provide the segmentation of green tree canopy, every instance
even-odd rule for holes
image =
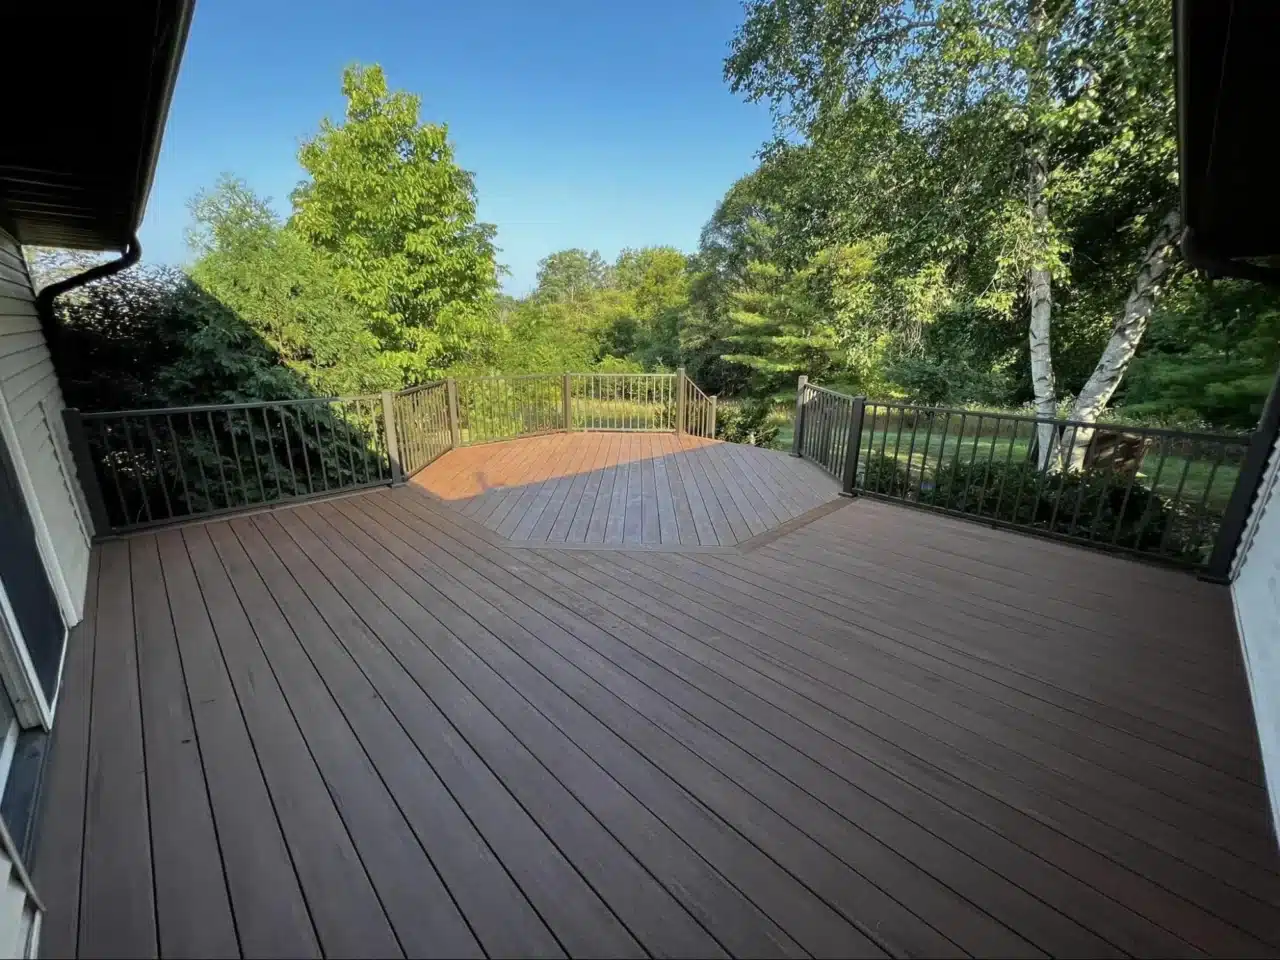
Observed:
[[[301,147],[298,158],[309,176],[294,190],[291,228],[333,258],[344,294],[369,318],[371,331],[378,339],[385,362],[399,368],[403,384],[426,380],[453,364],[465,363],[484,351],[494,334],[493,306],[498,284],[492,226],[476,220],[476,194],[473,176],[456,164],[445,126],[420,122],[420,97],[401,91],[390,91],[381,68],[353,66],[344,71],[342,88],[347,104],[344,122],[323,121],[318,133]]]

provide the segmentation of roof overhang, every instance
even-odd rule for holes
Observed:
[[[134,0],[128,3],[98,4],[27,3],[15,5],[3,15],[6,40],[2,59],[8,82],[0,113],[0,224],[24,244],[97,249],[125,249],[143,218],[195,0]]]
[[[1280,5],[1271,0],[1174,0],[1180,176],[1184,230],[1183,254],[1194,264],[1220,275],[1251,276],[1263,279],[1280,277],[1280,178],[1276,174],[1277,79],[1280,75]]]

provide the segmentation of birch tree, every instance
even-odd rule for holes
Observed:
[[[1073,408],[1073,415],[1093,421],[1114,393],[1136,348],[1173,255],[1176,224],[1168,220],[1174,197],[1171,40],[1168,11],[1153,0],[904,0],[882,4],[871,0],[751,0],[725,67],[733,89],[772,104],[780,137],[774,151],[792,151],[795,140],[819,152],[831,152],[822,142],[854,118],[855,129],[874,103],[888,104],[900,123],[891,161],[875,171],[893,171],[885,192],[914,198],[913,221],[935,236],[915,241],[913,270],[938,269],[953,287],[953,300],[1022,319],[1026,326],[1031,391],[1038,417],[1057,415],[1061,390],[1054,364],[1055,329],[1065,308],[1077,327],[1097,327],[1107,313],[1116,317],[1113,335]],[[1089,273],[1117,272],[1109,253],[1124,248],[1130,293],[1123,306],[1074,287],[1076,233],[1099,230],[1098,210],[1109,211],[1102,227],[1110,230],[1107,263],[1086,262]],[[1053,450],[1051,425],[1038,429],[1039,465],[1048,465]],[[862,180],[866,168],[850,152],[847,168]],[[867,139],[845,128],[852,150]],[[863,188],[870,208],[878,202]]]

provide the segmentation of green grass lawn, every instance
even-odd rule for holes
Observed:
[[[988,433],[976,436],[967,431],[963,438],[950,434],[944,439],[939,425],[931,432],[923,425],[917,430],[913,447],[911,429],[905,425],[899,437],[898,425],[891,422],[888,428],[864,433],[861,448],[863,456],[870,452],[897,459],[915,477],[932,474],[940,463],[956,457],[958,452],[962,462],[1019,461],[1028,457],[1032,439],[1030,424],[1021,424],[1012,435],[1009,427],[1003,427],[1000,436]],[[1208,442],[1192,456],[1171,452],[1162,458],[1162,443],[1156,438],[1145,456],[1137,477],[1163,495],[1197,506],[1203,501],[1209,508],[1220,512],[1224,510],[1235,487],[1246,446],[1245,441],[1225,446]],[[779,433],[773,445],[776,450],[792,450],[794,427],[789,411],[779,411]]]
[[[1210,444],[1198,455],[1188,456],[1172,453],[1163,457],[1160,442],[1155,442],[1145,456],[1137,477],[1165,496],[1178,498],[1181,502],[1196,505],[1204,501],[1212,508],[1224,510],[1234,489],[1245,447],[1241,444],[1228,446],[1224,453],[1217,444]],[[936,430],[931,436],[925,432],[917,433],[914,448],[910,431],[891,428],[864,435],[863,454],[871,452],[893,458],[908,468],[913,476],[933,473],[939,464],[959,457],[961,463],[997,461],[1019,462],[1029,455],[1031,443],[1030,435],[942,437]]]

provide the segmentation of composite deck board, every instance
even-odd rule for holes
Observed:
[[[218,835],[220,849],[241,951],[248,956],[320,956],[320,946],[249,731],[232,685],[183,536],[180,531],[166,531],[156,535],[198,743]]]
[[[84,817],[88,787],[87,767],[100,563],[101,551],[93,551],[89,562],[83,620],[69,635],[57,721],[51,738],[49,771],[42,790],[46,805],[42,817],[57,828],[39,832],[39,854],[32,868],[33,881],[42,892],[46,909],[40,947],[45,956],[65,957],[77,954]]]
[[[160,951],[183,956],[222,956],[239,950],[193,719],[155,539],[138,539],[129,542],[138,655],[152,853],[155,875],[156,916]]]
[[[339,697],[345,713],[392,792],[446,886],[485,950],[491,954],[559,955],[558,943],[430,761],[430,743],[443,740],[443,731],[422,721],[426,713],[420,706],[424,695],[298,545],[270,518],[256,518],[251,526],[237,531],[289,615],[305,630],[304,640],[324,678]]]
[[[253,626],[268,665],[279,685],[375,891],[405,953],[411,956],[479,955],[478,946],[396,804],[296,636],[280,606],[249,559],[234,530],[227,524],[210,528],[214,543],[242,603],[255,610]]]
[[[1274,955],[1280,948],[1280,874],[1241,665],[1225,592],[1180,574],[866,499],[833,510],[836,483],[809,463],[778,453],[663,434],[576,433],[452,450],[404,487],[109,542],[96,548],[86,615],[69,648],[33,871],[46,903],[45,955],[760,955]]]
[[[134,601],[131,589],[129,543],[120,540],[102,547],[98,619],[94,648],[90,731],[88,745],[88,793],[85,812],[78,950],[90,956],[152,955],[158,950],[141,708],[137,659]]]
[[[381,956],[402,954],[402,948],[391,927],[382,904],[293,713],[258,641],[257,630],[266,630],[280,611],[262,594],[240,594],[234,586],[206,526],[194,526],[183,532],[199,584],[205,595],[215,633],[248,728],[322,946],[326,954]]]
[[[666,433],[577,432],[487,444],[450,451],[413,477],[413,482],[502,537],[528,545],[609,543],[657,546],[733,546],[775,528],[836,498],[838,486],[815,467],[779,452]]]

